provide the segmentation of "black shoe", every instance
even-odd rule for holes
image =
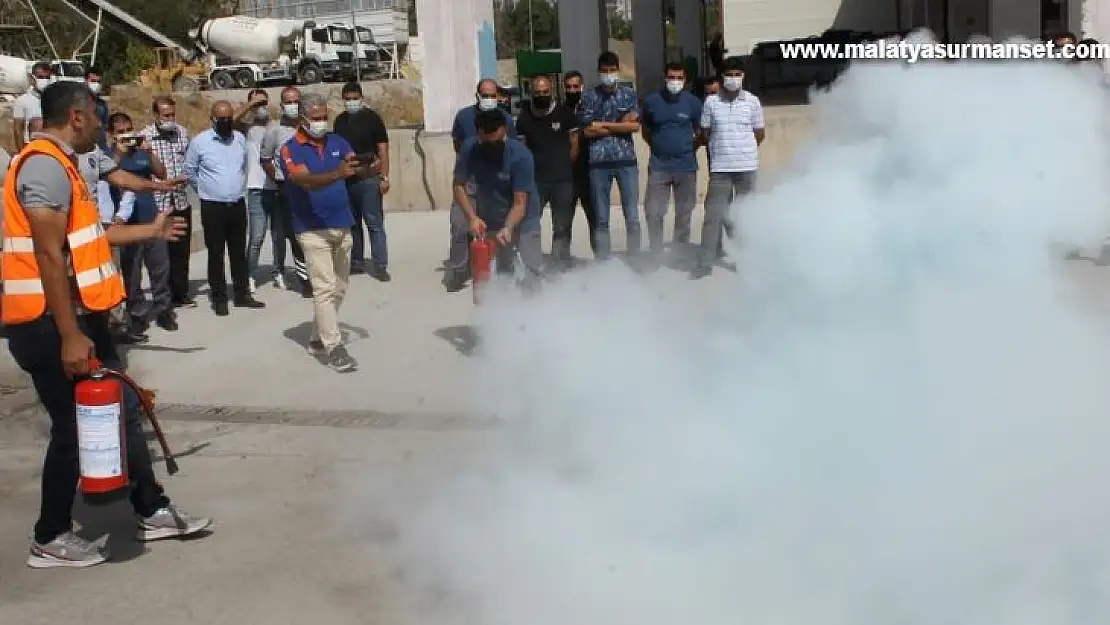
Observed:
[[[306,299],[311,299],[313,296],[313,290],[310,282],[306,280],[301,282],[301,289],[300,289],[302,297]]]
[[[465,288],[468,280],[466,272],[458,270],[448,270],[443,280],[443,284],[447,292],[452,293],[461,291]]]
[[[118,343],[127,345],[144,343],[149,340],[149,336],[143,332],[137,327],[133,326],[124,330],[117,338]]]
[[[176,308],[191,308],[196,307],[196,302],[194,298],[188,296],[182,299],[177,299],[173,300],[172,305]]]
[[[254,309],[261,309],[266,307],[265,303],[259,301],[250,296],[244,296],[235,299],[234,304],[235,307]]]
[[[691,271],[690,278],[695,280],[704,278],[710,276],[712,273],[712,267],[700,265]]]
[[[328,356],[327,366],[333,370],[342,373],[354,372],[357,368],[357,363],[349,354],[344,346],[338,346],[333,349]]]
[[[166,331],[171,331],[169,332],[177,331],[179,327],[176,319],[176,315],[172,312],[168,311],[157,316],[155,320],[156,325]]]
[[[212,304],[212,308],[217,316],[228,316],[229,312],[228,303],[225,301],[213,301]]]
[[[369,275],[380,282],[391,282],[391,276],[385,267],[375,266],[368,271]]]
[[[357,275],[367,273],[364,261],[360,261],[352,260],[350,266],[350,275]]]

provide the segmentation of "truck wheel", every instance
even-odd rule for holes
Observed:
[[[299,82],[302,84],[315,84],[321,82],[322,78],[320,70],[318,66],[310,63],[302,66],[299,72]]]
[[[230,73],[223,71],[218,71],[211,75],[210,80],[214,87],[221,90],[231,89],[235,87],[235,83]]]
[[[249,69],[244,68],[239,70],[235,74],[235,81],[238,87],[246,89],[253,88],[256,83],[254,73]]]
[[[173,79],[172,86],[172,91],[179,93],[194,93],[200,90],[200,84],[196,79],[186,76],[178,76]]]

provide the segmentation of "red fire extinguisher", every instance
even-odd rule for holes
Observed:
[[[471,270],[473,300],[475,304],[480,303],[480,290],[489,282],[496,270],[496,256],[497,248],[496,241],[483,236],[477,236],[471,241],[469,251]]]
[[[76,419],[78,438],[80,475],[79,488],[83,494],[98,495],[113,492],[128,486],[126,435],[126,419],[123,412],[123,384],[130,386],[138,396],[142,407],[152,425],[159,442],[170,476],[178,472],[178,466],[154,412],[153,393],[138,386],[133,379],[121,372],[106,368],[97,360],[89,360],[90,374],[75,384]]]

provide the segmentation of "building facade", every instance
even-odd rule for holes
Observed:
[[[385,46],[407,43],[409,35],[408,12],[412,0],[242,0],[240,7],[241,13],[252,17],[286,19],[311,19],[321,23],[331,23],[354,24],[371,30],[375,43]]]

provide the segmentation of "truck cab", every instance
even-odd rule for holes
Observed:
[[[355,75],[354,56],[354,31],[350,27],[339,24],[317,25],[311,23],[306,24],[305,33],[302,66],[313,59],[319,66],[322,73],[321,79],[327,82]]]
[[[84,82],[85,78],[85,66],[83,62],[76,60],[57,60],[51,60],[50,64],[56,80],[63,81]]]

